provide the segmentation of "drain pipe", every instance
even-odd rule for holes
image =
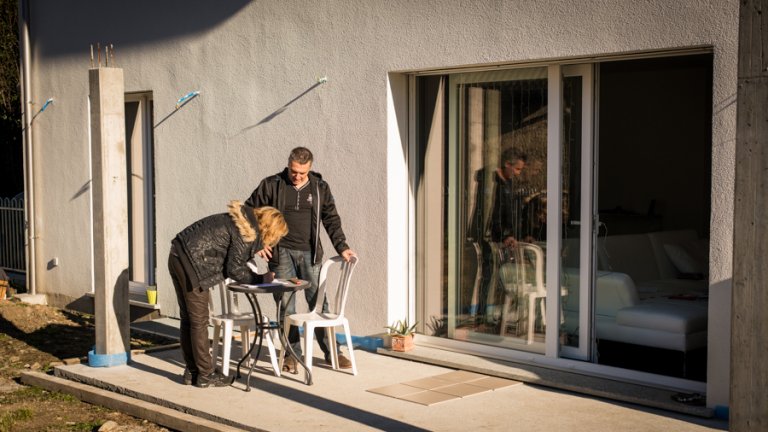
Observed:
[[[29,0],[20,0],[19,5],[19,32],[20,50],[22,102],[22,108],[24,123],[23,141],[24,145],[23,157],[24,179],[24,193],[27,241],[25,250],[26,256],[26,281],[28,292],[32,295],[36,295],[36,262],[35,243],[36,237],[34,203],[34,164],[32,122],[32,101],[30,77],[31,62],[29,28],[30,17]]]

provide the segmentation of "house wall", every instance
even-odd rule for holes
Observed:
[[[177,314],[173,291],[165,265],[170,239],[188,224],[211,213],[223,211],[229,198],[245,199],[260,179],[281,169],[292,146],[306,145],[316,153],[315,167],[331,184],[349,241],[361,258],[349,311],[355,334],[373,334],[406,311],[412,273],[407,256],[409,187],[406,178],[405,76],[398,72],[494,63],[509,63],[710,45],[714,50],[713,91],[713,132],[710,323],[728,324],[730,291],[738,4],[737,0],[581,1],[542,0],[535,2],[488,0],[457,2],[447,0],[368,2],[289,0],[278,2],[226,1],[104,2],[39,0],[31,3],[33,54],[33,100],[39,102],[54,96],[55,108],[36,120],[34,137],[38,291],[75,299],[91,289],[91,269],[87,81],[90,43],[114,43],[116,65],[125,69],[125,91],[153,91],[155,114],[155,130],[156,210],[159,301],[165,314]],[[728,336],[710,336],[709,396],[727,405]],[[202,94],[176,112],[174,106],[180,96],[197,89]],[[328,83],[313,88],[319,76],[328,76]],[[59,267],[46,267],[52,257],[59,257]]]

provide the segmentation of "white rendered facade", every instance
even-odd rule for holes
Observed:
[[[55,105],[34,121],[32,142],[35,267],[31,270],[38,290],[63,305],[92,291],[92,245],[88,92],[89,44],[115,44],[114,65],[124,70],[126,93],[151,93],[154,110],[154,197],[156,282],[163,315],[178,315],[174,292],[165,264],[172,236],[190,223],[208,214],[223,212],[229,199],[246,199],[261,178],[283,169],[289,149],[304,144],[316,154],[315,168],[331,185],[349,242],[362,258],[348,311],[355,335],[380,334],[384,325],[415,312],[417,267],[412,254],[416,235],[410,182],[416,172],[409,162],[412,149],[409,85],[412,74],[500,65],[580,63],[623,54],[662,55],[673,50],[704,49],[712,53],[712,158],[710,244],[709,348],[706,390],[709,406],[728,405],[733,187],[738,29],[738,1],[630,2],[548,0],[535,2],[501,1],[363,2],[202,2],[30,2],[30,101],[37,103],[55,97]],[[177,100],[192,90],[201,94],[177,110]],[[46,266],[56,257],[59,266]],[[321,76],[328,82],[315,86]]]

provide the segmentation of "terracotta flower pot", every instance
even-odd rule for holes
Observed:
[[[413,335],[403,336],[394,336],[394,334],[391,338],[392,350],[402,352],[409,351],[414,348],[413,340]]]

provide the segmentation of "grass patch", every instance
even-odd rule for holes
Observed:
[[[54,400],[74,403],[79,402],[79,399],[69,394],[58,392],[52,392],[36,387],[29,387],[25,386],[18,390],[5,395],[3,402],[7,404],[26,402],[35,402],[45,400]]]
[[[25,408],[21,408],[9,412],[4,414],[0,418],[0,432],[9,432],[13,430],[20,430],[13,427],[17,422],[29,420],[33,417],[33,413],[31,409]]]

